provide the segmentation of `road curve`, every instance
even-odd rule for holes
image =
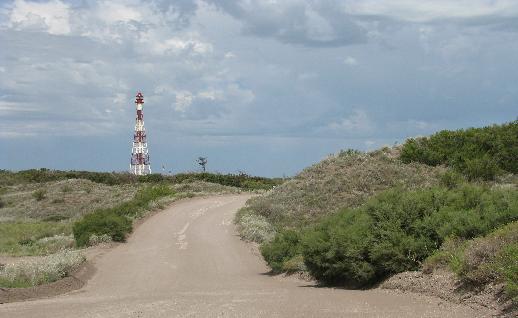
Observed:
[[[235,195],[193,199],[176,203],[164,211],[157,214],[138,227],[126,244],[122,244],[107,253],[95,262],[96,274],[82,289],[54,298],[0,305],[0,317],[199,317],[442,317],[476,317],[480,314],[467,307],[446,303],[437,299],[413,294],[399,294],[381,290],[356,291],[316,287],[300,280],[266,275],[268,269],[259,256],[253,253],[249,245],[241,241],[236,235],[232,220],[236,211],[243,206],[249,196]]]

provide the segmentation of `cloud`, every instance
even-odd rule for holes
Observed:
[[[71,31],[69,6],[63,2],[56,0],[42,3],[22,0],[16,0],[13,5],[9,18],[8,26],[17,30],[42,30],[55,35],[69,34]]]
[[[349,66],[354,66],[358,64],[357,60],[354,57],[348,56],[344,59],[344,64],[345,64]]]
[[[374,128],[374,124],[370,118],[364,110],[357,109],[353,111],[350,115],[337,121],[333,122],[329,124],[329,128],[336,131],[342,131],[354,134],[358,133],[362,133],[369,132]]]
[[[210,0],[211,3],[242,22],[242,33],[262,37],[271,37],[285,43],[316,47],[331,47],[366,42],[366,31],[350,16],[339,10],[339,2],[321,1],[262,1],[258,0],[244,1],[222,1]]]
[[[389,1],[367,0],[361,1],[347,1],[345,5],[345,11],[353,15],[366,16],[383,16],[398,20],[421,23],[437,20],[461,20],[474,19],[488,17],[499,17],[514,16],[518,15],[518,2],[511,0],[495,0],[491,1],[483,0],[458,0],[454,1],[446,0],[422,0],[418,1],[406,0],[393,0]]]
[[[180,91],[175,94],[175,105],[174,109],[178,112],[185,113],[189,108],[192,104],[194,98],[191,92],[187,91]]]

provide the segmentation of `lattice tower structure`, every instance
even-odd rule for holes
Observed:
[[[146,131],[144,125],[144,115],[143,111],[144,97],[142,93],[138,92],[136,96],[135,102],[136,106],[136,118],[135,131],[134,133],[132,150],[130,166],[130,172],[136,175],[146,175],[151,173],[151,169],[148,149],[147,144],[147,140]]]

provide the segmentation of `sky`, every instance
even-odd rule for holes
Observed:
[[[128,171],[135,117],[134,96],[139,89],[145,95],[144,115],[153,172],[197,171],[196,157],[208,157],[208,171],[230,173],[244,172],[264,176],[289,176],[341,149],[353,148],[367,151],[404,142],[405,138],[427,135],[439,130],[475,127],[512,121],[518,116],[518,0],[202,0],[152,1],[136,0],[0,1],[0,169],[16,170],[38,168],[113,171]]]

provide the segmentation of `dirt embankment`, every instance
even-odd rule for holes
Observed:
[[[426,295],[438,297],[447,301],[468,306],[476,310],[482,310],[487,312],[496,317],[518,317],[518,307],[509,300],[504,297],[503,285],[488,285],[483,288],[474,288],[461,283],[452,272],[445,270],[437,270],[429,274],[425,274],[420,271],[414,271],[401,273],[391,277],[381,284],[380,288],[384,289],[397,290],[404,292],[420,293]]]

